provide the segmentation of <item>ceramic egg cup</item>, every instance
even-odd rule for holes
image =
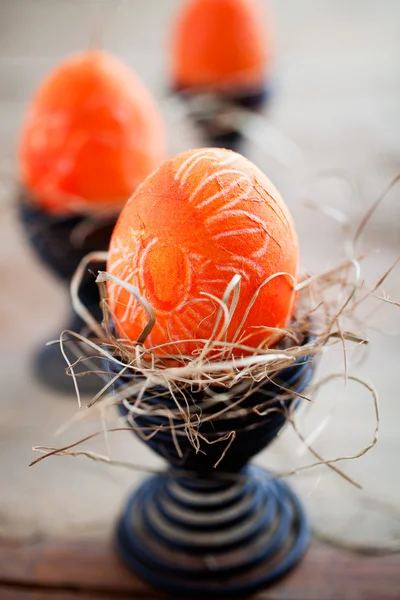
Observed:
[[[271,94],[269,87],[265,86],[260,89],[244,93],[223,93],[211,92],[212,103],[209,107],[207,101],[202,102],[203,94],[197,94],[189,90],[179,89],[174,90],[186,103],[190,118],[203,134],[206,143],[211,147],[219,147],[240,152],[244,141],[244,137],[239,123],[236,127],[230,118],[228,123],[224,118],[233,111],[242,109],[254,112],[259,112],[268,104]]]
[[[159,428],[145,443],[169,463],[168,470],[145,481],[128,499],[117,528],[117,545],[119,554],[129,567],[150,584],[172,595],[227,597],[250,594],[268,585],[289,571],[299,560],[307,548],[309,537],[307,518],[299,500],[288,485],[260,467],[249,464],[250,459],[274,440],[286,422],[285,411],[293,410],[300,401],[294,392],[302,392],[311,379],[314,369],[314,359],[302,357],[292,366],[279,372],[230,411],[217,415],[226,405],[222,400],[206,404],[201,413],[200,433],[212,442],[233,431],[236,436],[223,458],[214,469],[229,440],[208,444],[199,438],[200,448],[196,452],[183,427],[175,429],[180,450],[179,454],[171,432],[170,426],[183,424],[177,417],[171,420],[156,408],[162,406],[177,409],[171,396],[156,397],[162,389],[148,389],[140,401],[136,398],[138,410],[135,414],[135,424],[145,435]],[[184,392],[194,421],[205,398],[204,392]],[[125,418],[129,412],[121,403],[118,410]],[[115,385],[122,386],[128,382],[121,376]],[[141,402],[145,402],[147,409],[141,410]],[[280,386],[293,392],[282,391]]]
[[[73,232],[86,217],[80,215],[68,216],[55,216],[34,205],[29,199],[26,193],[22,192],[20,196],[19,209],[19,219],[32,248],[42,263],[68,287],[74,273],[82,259],[91,251],[107,250],[116,217],[100,224],[87,236],[82,244],[78,246],[73,241]],[[65,374],[67,365],[58,345],[50,345],[38,350],[34,360],[34,368],[36,377],[47,386],[55,390],[66,393],[74,393],[73,380]],[[95,275],[90,273],[90,264],[80,287],[79,295],[84,304],[99,321],[102,317],[99,302],[98,286],[95,282]],[[80,392],[89,394],[98,390],[99,378],[94,374],[80,378]],[[84,327],[84,323],[72,310],[69,322],[60,328],[52,339],[57,339],[62,331],[66,329],[79,333]],[[74,369],[76,373],[87,370],[83,362]],[[97,262],[92,271],[97,272],[99,266]],[[75,356],[71,354],[71,359],[75,361]],[[85,349],[81,348],[83,354]],[[68,344],[66,348],[68,353]]]

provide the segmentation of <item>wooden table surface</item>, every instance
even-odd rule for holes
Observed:
[[[0,545],[0,600],[36,600],[50,598],[58,600],[116,598],[132,598],[136,600],[164,597],[143,583],[126,569],[115,554],[110,540],[69,541],[65,540],[42,540],[30,544]],[[252,598],[262,600],[398,600],[400,596],[400,556],[372,557],[362,556],[314,542],[301,563],[288,576]]]

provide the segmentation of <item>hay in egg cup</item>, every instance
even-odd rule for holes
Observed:
[[[165,139],[163,124],[157,107],[150,94],[138,76],[117,58],[106,52],[91,50],[68,57],[44,79],[29,104],[20,136],[19,157],[21,188],[19,206],[20,221],[35,253],[52,272],[68,285],[82,258],[93,250],[106,250],[120,209],[142,180],[164,160]],[[36,373],[41,381],[55,389],[73,393],[70,379],[65,377],[65,361],[52,346],[47,346],[36,357]],[[85,279],[80,291],[82,301],[100,318],[98,290],[93,275],[86,268]],[[64,329],[80,331],[84,324],[78,316],[72,315],[70,324]],[[82,380],[82,390],[91,393],[98,385],[98,380],[92,381],[88,379]]]

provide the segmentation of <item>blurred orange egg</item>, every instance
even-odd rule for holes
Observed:
[[[236,273],[242,277],[239,300],[228,329],[226,340],[242,342],[249,346],[266,346],[271,339],[271,328],[285,328],[294,313],[296,295],[293,284],[298,278],[298,247],[296,231],[289,211],[273,184],[255,165],[239,154],[223,149],[206,148],[185,152],[167,161],[144,181],[127,203],[121,213],[111,238],[107,268],[112,275],[138,288],[142,296],[150,302],[156,317],[156,324],[146,342],[148,348],[171,342],[167,352],[189,354],[202,346],[194,340],[208,339],[212,336],[219,305],[215,298],[222,299],[227,286]],[[118,284],[108,282],[109,303],[118,332],[123,337],[136,341],[148,321],[144,308],[130,293]],[[246,310],[258,289],[259,293],[247,316]],[[278,273],[290,274],[276,276],[259,288],[268,278]],[[217,338],[221,332],[222,321],[215,333]]]
[[[230,88],[243,90],[258,88],[263,85],[267,66],[264,31],[262,24],[262,18],[258,11],[254,0],[188,0],[179,16],[173,38],[172,51],[172,80],[175,88],[188,90]]]
[[[45,210],[56,213],[68,213],[72,211],[93,211],[108,207],[120,207],[148,174],[154,170],[165,158],[165,135],[162,119],[154,100],[141,80],[127,65],[109,53],[91,50],[74,55],[57,66],[45,79],[31,100],[21,132],[19,151],[21,181],[36,202]]]

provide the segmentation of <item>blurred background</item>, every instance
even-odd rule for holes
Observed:
[[[76,399],[48,391],[34,380],[31,367],[34,350],[53,337],[68,312],[68,299],[63,288],[35,258],[19,225],[15,208],[18,186],[16,156],[17,140],[24,108],[36,87],[49,70],[69,53],[95,46],[119,55],[140,74],[158,101],[167,124],[168,155],[203,144],[190,122],[179,119],[169,91],[169,55],[171,28],[180,0],[0,0],[0,182],[1,204],[0,237],[1,322],[0,403],[0,538],[5,539],[31,539],[53,535],[103,535],[112,525],[129,489],[144,475],[139,471],[109,466],[81,457],[52,457],[29,469],[35,445],[61,446],[102,428],[99,413],[55,437],[55,432],[77,412]],[[265,112],[272,125],[302,148],[305,163],[289,170],[249,141],[241,150],[265,171],[280,190],[295,219],[299,235],[303,270],[317,273],[337,265],[345,257],[342,225],[325,214],[327,206],[346,216],[353,231],[378,195],[400,171],[400,3],[395,0],[260,0],[271,40],[267,40],[273,51],[269,80],[274,95]],[[381,413],[379,443],[370,453],[356,461],[341,463],[343,470],[365,487],[362,492],[324,467],[304,471],[289,479],[302,495],[317,531],[347,540],[380,545],[400,538],[400,470],[398,465],[400,408],[397,377],[400,352],[400,307],[383,303],[370,320],[369,349],[349,357],[349,373],[371,380],[379,393]],[[303,431],[309,434],[328,414],[332,416],[314,446],[326,457],[349,455],[365,447],[374,435],[374,409],[369,391],[351,382],[336,381],[320,390],[314,410],[299,420]],[[366,228],[360,250],[369,254],[363,266],[363,277],[371,287],[393,263],[400,252],[400,187],[392,189]],[[126,431],[110,434],[108,450],[103,438],[90,441],[85,448],[145,467],[162,466],[149,450]],[[285,431],[274,445],[256,459],[265,466],[287,471],[315,461],[289,431]],[[343,370],[343,357],[339,349],[322,358],[317,378]],[[400,302],[400,268],[399,264],[385,283],[385,292],[395,301]],[[316,182],[315,173],[340,173],[342,178],[326,177]],[[379,308],[373,300],[366,314]],[[115,426],[118,420],[110,417],[107,426]]]

